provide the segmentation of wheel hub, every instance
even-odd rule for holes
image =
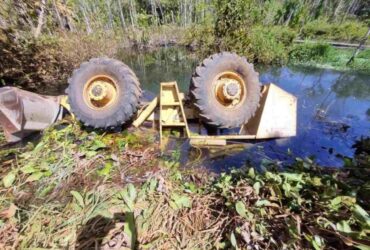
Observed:
[[[97,101],[104,99],[107,95],[107,87],[106,85],[107,83],[100,81],[95,81],[90,88],[89,93],[89,97],[94,100]]]
[[[215,85],[215,90],[216,98],[221,105],[228,107],[234,107],[240,103],[244,100],[246,91],[243,80],[237,73],[231,72],[223,72],[216,78]]]
[[[116,101],[118,94],[117,86],[114,80],[108,76],[103,75],[99,75],[89,80],[86,84],[84,90],[84,99],[91,109],[103,109],[107,107],[111,104]]]
[[[238,99],[239,98],[241,93],[241,89],[240,85],[237,81],[232,79],[228,79],[229,81],[224,84],[223,87],[223,93],[226,98],[230,100]]]

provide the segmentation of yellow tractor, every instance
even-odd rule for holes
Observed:
[[[209,57],[196,67],[191,80],[188,96],[179,92],[176,82],[160,83],[160,94],[149,103],[141,103],[140,99],[142,92],[139,81],[134,72],[124,63],[114,59],[104,58],[95,58],[81,64],[79,68],[75,70],[68,81],[69,85],[66,91],[71,113],[86,126],[103,129],[120,126],[132,122],[134,126],[139,126],[146,121],[151,121],[155,128],[159,129],[161,139],[163,130],[170,129],[181,129],[185,137],[189,138],[192,144],[203,145],[224,145],[229,140],[248,140],[295,136],[296,132],[296,98],[273,84],[261,85],[259,79],[259,75],[254,68],[245,58],[229,52],[223,52]],[[29,96],[41,97],[35,94],[26,94],[21,91],[7,88],[0,90],[0,122],[9,138],[21,138],[23,134],[27,134],[27,123],[34,122],[31,117],[41,117],[36,113],[44,110],[42,116],[50,113],[40,127],[34,126],[31,130],[42,130],[49,124],[60,118],[60,111],[54,110],[45,111],[43,105],[53,106],[39,101],[40,111],[36,108],[29,109],[24,105],[19,105],[22,109],[10,108],[15,102],[24,103]],[[4,97],[5,91],[13,91],[14,101]],[[43,97],[45,101],[55,100],[58,105],[63,98]],[[27,118],[17,124],[16,111],[19,117]],[[9,124],[13,124],[13,129],[9,130]],[[209,135],[208,131],[214,131],[213,135]],[[218,132],[222,129],[222,135]]]

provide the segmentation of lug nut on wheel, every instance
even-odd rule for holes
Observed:
[[[224,94],[227,99],[232,100],[238,98],[239,98],[241,90],[240,85],[237,83],[233,81],[228,83],[223,86],[223,90]]]
[[[96,101],[97,101],[101,100],[105,98],[107,94],[107,90],[104,84],[105,83],[96,82],[95,84],[94,82],[90,89],[89,94],[90,98]]]

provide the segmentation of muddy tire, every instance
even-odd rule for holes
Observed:
[[[118,60],[106,58],[94,58],[87,62],[82,63],[80,67],[74,71],[70,79],[68,80],[69,86],[66,91],[67,93],[72,112],[76,117],[80,121],[85,125],[97,128],[104,128],[120,126],[130,120],[137,110],[141,93],[140,84],[134,72],[126,65]]]
[[[199,112],[200,119],[209,125],[224,128],[234,128],[246,123],[254,114],[259,105],[260,95],[260,88],[259,75],[254,69],[253,65],[247,62],[246,58],[237,55],[233,53],[223,52],[211,56],[203,61],[196,69],[193,75],[190,86],[190,96],[196,108]]]

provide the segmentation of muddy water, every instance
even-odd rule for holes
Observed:
[[[344,157],[352,157],[354,152],[352,146],[355,140],[363,136],[370,136],[370,76],[365,74],[311,68],[288,66],[290,67],[257,67],[260,74],[260,79],[262,83],[272,82],[298,97],[298,135],[294,138],[263,141],[243,144],[227,148],[198,151],[190,148],[186,141],[181,146],[184,164],[190,164],[195,159],[202,160],[204,165],[218,171],[235,167],[239,167],[251,162],[255,162],[264,164],[273,159],[283,163],[291,161],[297,157],[303,158],[308,157],[314,158],[320,165],[342,167]],[[132,67],[138,76],[144,89],[157,94],[159,90],[159,83],[163,81],[177,81],[182,91],[187,91],[192,71],[199,59],[190,56],[186,50],[171,48],[167,48],[154,53],[134,54],[121,53],[119,58]]]

